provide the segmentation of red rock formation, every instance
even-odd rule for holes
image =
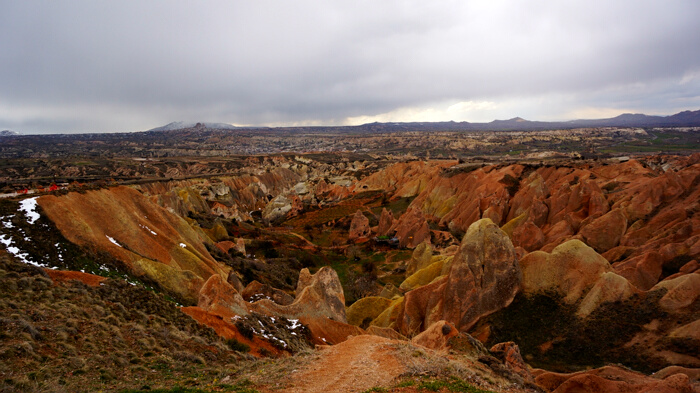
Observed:
[[[461,332],[452,324],[446,321],[442,320],[434,323],[427,328],[423,332],[416,336],[411,341],[412,344],[421,346],[444,353],[458,352],[462,354],[466,354],[475,359],[482,355],[488,355],[486,348],[477,340],[468,334]]]
[[[75,244],[106,252],[124,264],[130,273],[159,284],[164,290],[188,304],[196,304],[200,287],[211,275],[227,276],[228,271],[211,257],[203,243],[204,239],[183,219],[153,203],[136,190],[126,187],[115,187],[82,193],[74,192],[61,196],[46,195],[39,198],[38,202],[48,217],[53,221],[64,236]]]
[[[384,236],[389,234],[391,229],[394,224],[395,220],[392,212],[383,207],[380,217],[379,222],[377,229],[377,236]]]
[[[518,345],[513,342],[505,342],[503,343],[499,343],[493,346],[490,351],[494,356],[503,361],[507,368],[511,371],[523,378],[524,381],[530,382],[534,382],[534,378],[530,371],[530,367],[525,363],[520,353]]]
[[[651,289],[657,289],[664,288],[669,291],[660,299],[659,304],[661,307],[669,311],[677,311],[684,308],[688,308],[697,303],[697,300],[700,299],[700,272],[697,271],[690,274],[686,274],[670,280],[663,280]]]
[[[371,233],[369,225],[369,219],[363,214],[361,210],[357,210],[357,212],[353,216],[350,226],[348,237],[348,241],[353,241],[362,238],[368,237]]]
[[[580,233],[586,243],[600,253],[605,252],[618,245],[620,241],[627,229],[627,220],[621,209],[615,209],[602,216],[593,220],[582,228]]]
[[[549,208],[546,203],[546,199],[550,195],[548,187],[543,177],[538,172],[533,172],[527,179],[523,180],[519,190],[510,202],[510,208],[507,218],[507,222],[528,211],[529,218],[533,221],[536,226],[540,227],[547,223],[547,217],[549,212]]]
[[[396,326],[399,332],[406,335],[415,335],[433,323],[442,320],[452,322],[461,331],[467,331],[482,317],[509,305],[520,288],[522,277],[512,244],[505,233],[498,228],[491,220],[483,219],[470,226],[454,259],[449,273],[446,277],[407,293]]]
[[[216,315],[229,319],[237,315],[248,315],[248,305],[234,287],[221,277],[217,275],[212,275],[203,286],[200,292],[197,306],[201,309],[210,313]]]
[[[654,286],[659,281],[662,271],[663,264],[659,253],[652,251],[647,252],[647,253],[630,258],[622,262],[616,262],[613,266],[617,273],[626,278],[638,288],[642,290],[647,290]]]
[[[553,291],[557,292],[563,296],[565,302],[572,304],[583,298],[595,282],[599,280],[603,273],[611,272],[612,268],[606,260],[594,250],[578,240],[571,240],[558,246],[549,254],[542,251],[533,252],[524,256],[520,262],[523,278],[522,284],[524,293],[529,295],[542,292]]]
[[[441,320],[432,324],[419,334],[414,337],[411,341],[414,345],[418,345],[435,350],[446,352],[450,349],[450,345],[449,340],[459,334],[459,330],[455,328],[455,326],[447,321]]]
[[[268,299],[280,305],[288,305],[294,302],[294,298],[286,293],[267,284],[263,284],[254,280],[245,287],[241,293],[242,298],[246,301],[253,302],[262,299]]]
[[[393,227],[404,232],[422,225],[417,209],[428,219],[454,232],[465,231],[472,222],[487,217],[501,224],[527,213],[529,224],[521,223],[509,232],[515,244],[530,252],[539,249],[549,252],[569,239],[579,239],[595,249],[616,263],[616,271],[641,289],[648,289],[662,279],[661,269],[675,273],[678,261],[700,259],[700,153],[686,158],[652,157],[643,162],[632,160],[622,163],[607,163],[603,165],[585,163],[559,167],[545,166],[534,169],[518,165],[486,167],[463,173],[452,170],[440,170],[421,181],[420,191],[406,213]],[[409,183],[412,176],[421,176],[416,168],[428,168],[427,164],[403,164],[373,175],[370,183],[378,189],[398,189]],[[661,255],[659,262],[654,252]]]
[[[98,276],[91,274],[74,271],[66,271],[50,269],[44,269],[54,283],[68,282],[72,280],[80,281],[85,284],[93,287],[97,287],[103,282],[108,279],[106,277]]]
[[[284,352],[270,343],[268,340],[264,340],[256,336],[249,339],[238,331],[234,324],[216,314],[208,312],[198,307],[184,307],[180,310],[201,324],[208,326],[215,330],[218,335],[226,339],[235,339],[240,342],[249,346],[251,354],[257,357],[270,356],[281,356]]]
[[[331,344],[342,342],[352,335],[366,334],[364,330],[358,327],[347,324],[342,286],[334,270],[328,267],[324,267],[312,276],[306,268],[302,270],[299,277],[296,299],[290,304],[284,305],[276,303],[270,299],[263,299],[248,303],[243,298],[230,284],[217,275],[212,276],[202,288],[197,308],[222,318],[226,321],[238,315],[242,316],[253,312],[274,317],[280,316],[292,319],[298,319],[311,330],[315,343],[320,344],[326,343]]]
[[[536,374],[535,382],[548,392],[563,393],[597,393],[601,392],[636,393],[648,392],[671,393],[688,393],[694,390],[687,375],[679,373],[671,375],[662,380],[646,376],[642,374],[614,366],[608,366],[597,369],[568,374],[562,374],[543,371]]]
[[[512,239],[514,246],[518,246],[522,247],[529,252],[540,249],[545,244],[545,237],[540,228],[531,221],[527,221],[517,227],[513,232]]]
[[[454,165],[456,161],[432,161],[428,162],[418,161],[403,163],[397,163],[390,166],[381,171],[376,172],[359,182],[358,186],[361,188],[365,185],[367,190],[380,190],[393,193],[397,197],[406,197],[418,195],[426,186],[429,181],[440,173],[443,168]]]
[[[391,230],[396,232],[396,236],[399,240],[400,246],[405,247],[414,248],[425,241],[430,242],[430,230],[426,220],[421,210],[409,208],[397,221],[394,225]]]

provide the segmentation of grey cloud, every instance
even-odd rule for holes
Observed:
[[[175,120],[201,120],[253,124],[313,121],[341,123],[347,117],[381,114],[403,107],[420,107],[446,101],[525,99],[556,94],[572,97],[565,111],[584,105],[640,109],[695,109],[700,103],[697,81],[684,85],[678,84],[684,75],[700,70],[700,25],[694,20],[700,13],[700,3],[693,1],[623,1],[435,1],[260,2],[111,1],[2,2],[0,13],[0,128],[23,127],[25,132],[105,131],[124,126],[126,131],[149,128]],[[69,108],[64,116],[50,116],[59,108]]]

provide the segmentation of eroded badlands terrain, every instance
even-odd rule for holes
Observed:
[[[27,193],[0,199],[0,354],[3,391],[116,391],[182,387],[183,391],[432,391],[691,392],[700,388],[700,155],[638,155],[592,159],[563,156],[516,160],[472,159],[437,160],[357,154],[300,153],[202,160],[179,158],[179,165],[161,168],[165,174],[138,181],[111,177],[121,169],[131,176],[140,161],[111,159],[108,174],[40,190],[26,170],[17,184],[27,185]]]

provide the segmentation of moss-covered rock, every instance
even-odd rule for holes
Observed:
[[[391,300],[383,297],[378,297],[372,296],[360,299],[346,309],[347,320],[349,324],[365,328],[393,303]]]
[[[389,327],[393,328],[395,324],[400,312],[404,302],[404,297],[400,297],[393,300],[389,306],[370,323],[371,326],[385,327]]]
[[[444,263],[444,259],[441,259],[417,271],[402,282],[399,288],[405,291],[409,291],[430,283],[442,274]]]

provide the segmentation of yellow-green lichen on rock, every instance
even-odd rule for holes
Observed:
[[[223,240],[228,239],[229,235],[227,231],[221,222],[217,220],[214,224],[211,229],[203,228],[202,227],[202,231],[214,242],[218,242]]]
[[[389,299],[382,297],[370,296],[358,300],[346,309],[346,316],[349,324],[362,327],[367,325],[376,318],[391,305],[392,301]]]
[[[408,263],[406,267],[406,275],[409,276],[413,274],[419,270],[424,268],[430,265],[433,253],[433,248],[429,242],[422,242],[413,250],[412,256]]]
[[[163,263],[146,259],[137,259],[133,263],[135,273],[155,282],[164,290],[171,295],[182,301],[187,305],[196,305],[199,297],[199,291],[206,281],[190,270],[181,270],[177,267],[169,266]]]
[[[501,227],[501,230],[507,234],[509,238],[513,239],[513,233],[518,226],[523,223],[528,219],[529,214],[529,210],[526,210],[525,212],[516,217],[512,219]]]
[[[393,328],[395,324],[401,310],[402,306],[404,302],[404,297],[399,297],[399,298],[392,300],[391,304],[376,318],[370,323],[371,326],[386,327]]]
[[[426,267],[419,270],[407,278],[401,283],[399,288],[405,291],[409,291],[430,283],[438,277],[442,275],[443,267],[445,260],[441,259]]]

